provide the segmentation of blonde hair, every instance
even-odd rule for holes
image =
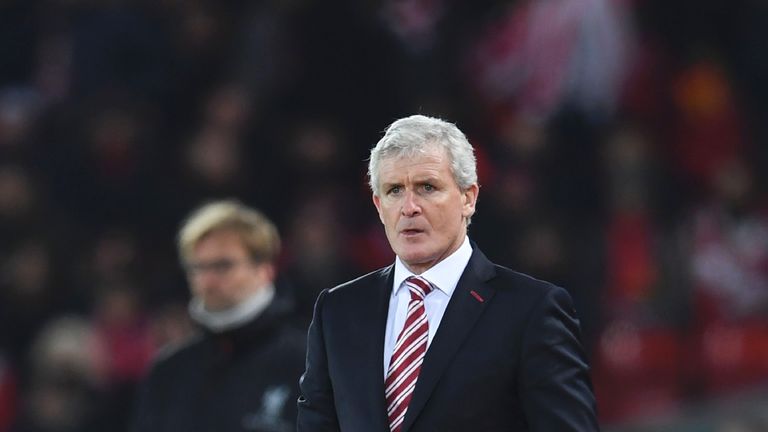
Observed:
[[[274,224],[263,214],[259,211],[244,205],[236,200],[223,200],[209,203],[202,206],[192,212],[183,223],[178,235],[178,247],[181,260],[186,262],[190,259],[193,248],[205,236],[216,231],[230,231],[238,234],[254,262],[273,262],[280,253],[280,240],[278,232]]]

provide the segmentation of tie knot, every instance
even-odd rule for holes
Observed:
[[[411,276],[406,279],[406,284],[408,285],[411,295],[411,300],[423,300],[433,289],[431,284],[427,280],[417,276]]]

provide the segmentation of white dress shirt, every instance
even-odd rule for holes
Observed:
[[[425,297],[425,307],[429,329],[427,348],[430,345],[438,328],[450,298],[472,254],[472,249],[467,236],[464,241],[456,251],[419,276],[428,281],[434,288],[432,292]],[[402,262],[399,257],[395,257],[394,276],[392,291],[390,298],[386,327],[384,351],[384,372],[385,378],[397,339],[405,324],[408,306],[411,296],[404,283],[407,278],[414,275]]]

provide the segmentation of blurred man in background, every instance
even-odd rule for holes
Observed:
[[[290,309],[288,303],[276,296],[274,283],[276,273],[275,261],[279,253],[280,241],[276,228],[264,215],[235,201],[221,201],[205,205],[192,213],[180,230],[178,242],[180,256],[188,277],[192,293],[189,311],[192,319],[202,327],[202,334],[156,361],[145,383],[139,402],[134,432],[193,431],[246,431],[279,432],[294,430],[295,416],[295,382],[303,369],[304,355],[304,338],[301,332],[291,328],[287,320]]]

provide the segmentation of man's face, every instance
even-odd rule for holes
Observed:
[[[206,309],[210,311],[218,311],[228,309],[240,303],[272,280],[272,266],[268,264],[259,264],[252,261],[242,241],[237,233],[233,231],[222,230],[209,233],[196,243],[186,264],[187,274],[193,295],[201,299]]]
[[[479,188],[474,184],[465,191],[460,190],[452,175],[448,156],[442,149],[435,147],[431,151],[413,158],[391,158],[382,160],[379,168],[380,196],[374,194],[373,199],[392,249],[413,273],[420,274],[451,254],[461,245],[466,234],[466,219],[474,213]]]

